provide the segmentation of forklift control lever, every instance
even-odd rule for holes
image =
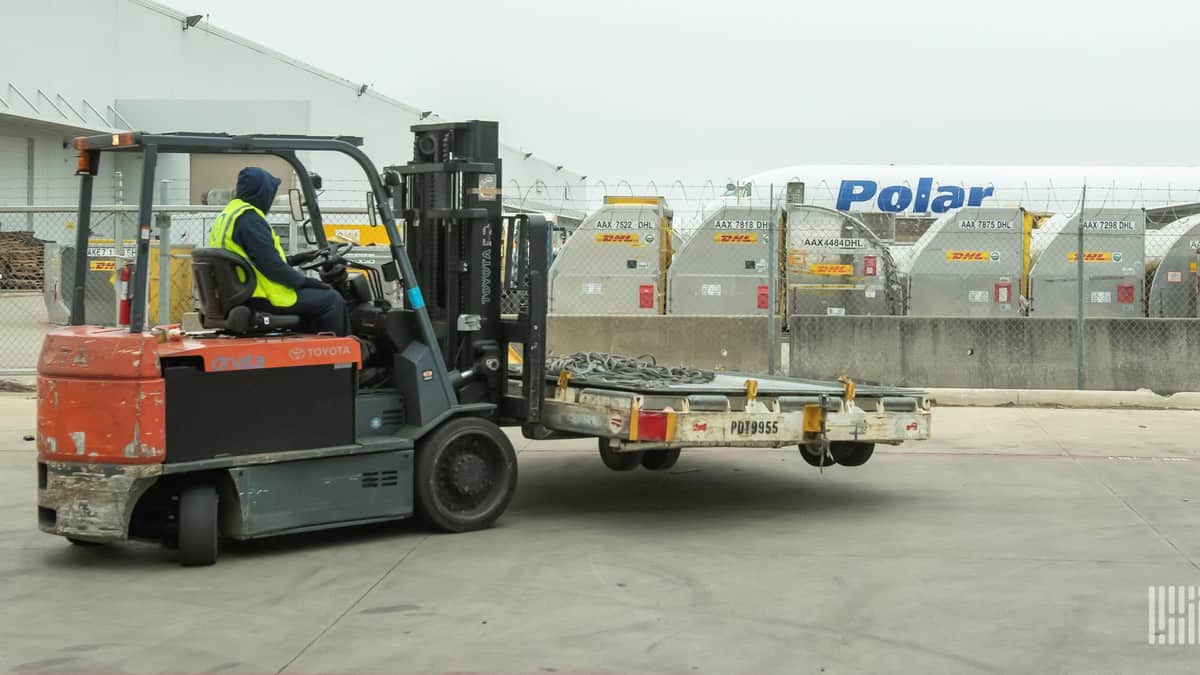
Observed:
[[[465,371],[453,371],[449,373],[451,384],[457,389],[461,388],[467,384],[477,376],[476,369],[472,368]]]

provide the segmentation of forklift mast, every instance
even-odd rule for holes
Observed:
[[[463,376],[458,393],[461,403],[492,403],[499,406],[501,417],[522,422],[537,418],[540,398],[527,388],[521,398],[507,397],[509,342],[524,346],[525,383],[539,390],[544,364],[545,301],[524,304],[516,320],[502,321],[502,264],[501,165],[496,121],[468,121],[464,122],[415,125],[413,161],[384,170],[397,176],[400,190],[394,190],[394,208],[404,219],[403,238],[418,284],[424,290],[426,307],[448,369]],[[517,249],[530,255],[526,280],[532,295],[544,298],[545,271],[548,264],[543,246],[529,246],[529,240],[548,240],[548,227],[538,217],[536,226],[522,227]]]

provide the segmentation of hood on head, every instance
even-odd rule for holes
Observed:
[[[245,167],[239,173],[236,188],[236,197],[245,201],[256,207],[264,213],[268,212],[275,198],[281,181],[262,168],[256,167]]]

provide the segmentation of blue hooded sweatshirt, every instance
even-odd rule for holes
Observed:
[[[275,248],[269,223],[255,212],[247,210],[237,219],[232,236],[234,242],[243,248],[253,265],[269,279],[293,289],[301,289],[307,280],[304,274],[288,265],[279,255]],[[264,213],[268,213],[277,193],[281,181],[260,167],[246,167],[239,172],[235,196],[253,205]]]

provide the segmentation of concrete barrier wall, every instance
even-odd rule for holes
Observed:
[[[895,385],[986,388],[1069,389],[1076,388],[1075,319],[792,316],[790,320],[790,374],[805,377],[835,377],[845,373],[857,379]],[[1145,388],[1162,393],[1200,390],[1200,319],[1087,319],[1085,335],[1085,388],[1099,390],[1130,390]]]
[[[767,365],[767,317],[617,315],[613,316],[552,316],[548,317],[547,337],[549,353],[559,355],[582,351],[595,351],[630,355],[653,354],[659,364],[684,364],[708,369],[765,372]]]

